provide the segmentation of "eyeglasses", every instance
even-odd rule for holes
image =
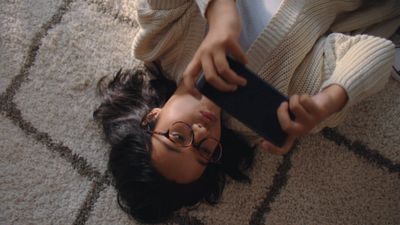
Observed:
[[[210,163],[215,163],[219,161],[222,155],[222,147],[219,141],[216,139],[208,137],[203,139],[199,142],[195,143],[194,137],[194,133],[192,128],[189,124],[179,121],[172,124],[170,128],[165,132],[161,132],[148,130],[147,132],[151,134],[156,134],[164,136],[174,143],[179,147],[185,148],[186,147],[193,146],[199,153],[203,157],[209,160]]]

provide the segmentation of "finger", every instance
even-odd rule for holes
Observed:
[[[291,120],[289,114],[289,105],[287,102],[283,102],[280,106],[277,111],[278,115],[278,120],[283,131],[285,131],[287,134],[297,136],[301,135],[303,131],[303,127],[302,125]]]
[[[199,92],[195,86],[197,76],[198,76],[201,71],[201,63],[199,59],[195,56],[188,65],[183,73],[183,79],[182,81],[188,91],[194,95],[195,97],[199,98],[201,97],[201,93]]]
[[[226,56],[224,52],[218,52],[214,57],[214,62],[216,66],[218,74],[227,82],[232,84],[244,86],[246,84],[246,80],[245,78],[238,75],[230,68],[226,58]]]
[[[288,136],[288,137],[285,143],[282,147],[279,147],[274,145],[268,141],[267,140],[263,140],[261,143],[261,147],[265,150],[278,155],[283,155],[287,153],[292,147],[295,139],[293,136]]]
[[[260,144],[261,148],[265,151],[267,151],[274,154],[281,155],[283,154],[284,150],[274,145],[270,142],[264,139],[265,140],[262,140]]]
[[[320,110],[316,103],[314,101],[310,96],[305,96],[300,98],[300,104],[302,104],[305,110],[311,114],[317,114]]]
[[[277,112],[278,120],[283,130],[287,131],[289,127],[291,127],[292,122],[293,124],[292,120],[289,119],[291,118],[286,115],[288,110],[288,102],[283,102],[278,108]]]
[[[209,83],[219,90],[227,92],[228,91],[233,91],[237,89],[237,85],[231,84],[228,83],[221,78],[217,73],[215,69],[214,64],[211,57],[205,57],[202,62],[203,70],[204,71],[207,82]]]
[[[282,155],[283,152],[284,151],[275,146],[271,143],[269,141],[263,140],[260,145],[263,150],[266,151],[270,152],[270,153],[278,155]]]
[[[232,55],[237,60],[243,64],[247,64],[248,63],[248,59],[247,56],[241,47],[238,42],[234,41],[232,41],[228,43],[228,47]]]
[[[284,145],[280,148],[279,149],[281,154],[286,154],[293,146],[294,142],[296,138],[293,136],[288,136],[288,137]]]
[[[310,123],[312,120],[312,118],[310,114],[304,108],[301,104],[300,101],[300,97],[302,97],[298,95],[294,95],[290,98],[289,103],[289,110],[294,113],[296,119],[295,120],[296,122],[305,123]]]
[[[264,139],[262,139],[259,143],[259,145],[262,149],[266,151],[270,151],[270,147],[272,144],[268,141]]]

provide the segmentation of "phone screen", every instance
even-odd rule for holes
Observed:
[[[269,84],[264,81],[246,67],[227,56],[230,67],[239,75],[243,76],[247,80],[247,84],[242,87],[239,86],[237,90],[233,92],[222,92],[218,90],[206,81],[204,74],[202,74],[195,84],[199,91],[232,116],[236,118],[255,132],[277,146],[282,146],[285,142],[287,135],[282,129],[279,123],[277,115],[277,109],[283,101],[288,101],[288,98]]]

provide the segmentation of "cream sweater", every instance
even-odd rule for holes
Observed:
[[[268,24],[247,51],[249,62],[247,66],[265,80],[287,95],[298,93],[316,94],[324,88],[332,84],[338,84],[346,90],[349,98],[345,107],[339,112],[332,115],[312,131],[316,132],[327,126],[333,127],[343,120],[348,108],[383,88],[389,77],[394,57],[394,45],[386,39],[365,35],[349,35],[341,34],[361,33],[367,30],[376,34],[382,27],[386,27],[380,34],[391,35],[399,25],[397,22],[400,15],[400,0],[389,0],[362,6],[362,0],[284,0],[279,9]],[[138,0],[137,5],[137,15],[140,28],[133,42],[133,51],[134,57],[146,62],[156,61],[160,64],[168,77],[180,82],[183,72],[206,34],[207,24],[205,13],[210,0]],[[247,136],[250,141],[255,141],[257,136],[235,119],[228,116],[226,121],[229,126]]]

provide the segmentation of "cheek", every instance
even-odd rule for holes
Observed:
[[[176,101],[166,107],[167,110],[165,110],[164,114],[168,114],[168,117],[172,119],[172,118],[180,120],[188,119],[192,117],[196,112],[196,110],[198,107],[198,102],[182,99],[178,101]]]
[[[177,177],[176,181],[182,183],[190,183],[199,179],[203,173],[205,169],[205,167],[198,164],[199,163],[195,161],[197,160],[183,160],[178,163],[182,163],[183,166],[182,167],[180,171],[182,173]]]
[[[215,126],[214,126],[211,131],[210,136],[211,136],[219,140],[220,140],[221,134],[221,125],[219,124]]]
[[[193,114],[189,112],[182,109],[180,111],[179,108],[176,108],[176,109],[168,111],[166,116],[166,114],[163,115],[162,120],[166,122],[166,124],[164,124],[169,126],[178,121],[183,121],[187,123],[191,123],[191,120],[192,122],[190,115]]]
[[[188,183],[192,182],[196,180],[204,173],[205,167],[201,165],[197,162],[195,153],[190,150],[182,152],[183,153],[170,152],[163,147],[158,141],[153,141],[153,150],[151,155],[153,164],[161,174],[166,178],[174,181],[178,183]]]

